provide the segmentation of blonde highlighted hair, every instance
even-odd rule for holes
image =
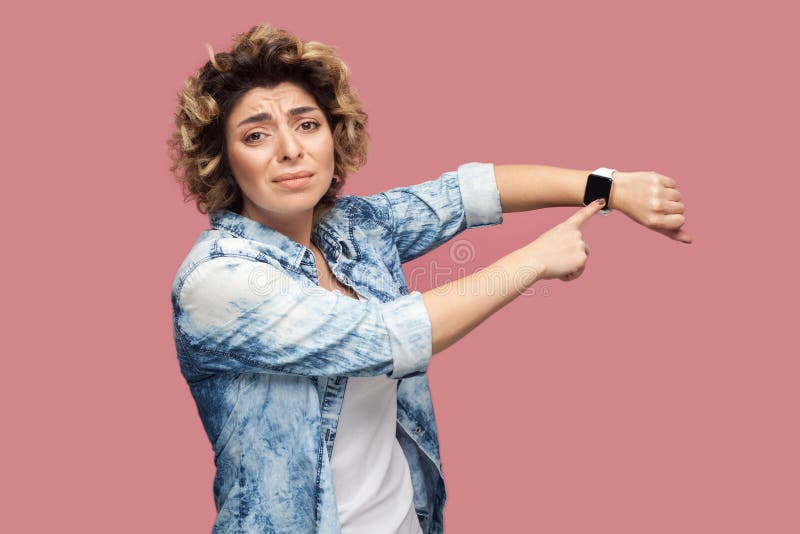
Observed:
[[[296,83],[311,94],[325,114],[334,142],[334,174],[339,180],[333,180],[329,189],[315,208],[314,221],[332,207],[349,173],[357,170],[365,164],[370,140],[366,129],[368,117],[356,92],[349,84],[349,69],[332,47],[317,41],[302,41],[285,30],[259,24],[247,32],[235,36],[230,50],[215,54],[208,43],[209,61],[194,74],[186,79],[182,90],[178,92],[179,106],[175,113],[175,130],[167,142],[172,163],[170,170],[183,188],[184,200],[195,199],[197,209],[203,214],[224,209],[241,212],[243,199],[241,191],[234,179],[226,155],[225,124],[232,109],[241,96],[254,87],[272,87],[283,82]]]

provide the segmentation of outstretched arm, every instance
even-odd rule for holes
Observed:
[[[692,243],[692,238],[682,227],[685,222],[684,207],[675,179],[653,172],[630,172],[614,171],[608,208],[620,211],[641,225],[684,243]],[[495,173],[503,213],[533,210],[546,207],[567,206],[582,206],[586,182],[591,170],[576,170],[543,165],[494,165]]]

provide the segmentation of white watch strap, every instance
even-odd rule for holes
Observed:
[[[595,174],[601,176],[606,177],[613,180],[613,173],[616,169],[602,167],[592,171],[592,174]]]

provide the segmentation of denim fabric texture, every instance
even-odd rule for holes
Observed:
[[[341,532],[329,463],[348,377],[384,374],[398,381],[396,436],[408,460],[414,491],[414,504],[424,533],[441,534],[446,494],[435,419],[426,372],[432,355],[431,322],[419,291],[409,292],[401,265],[436,248],[468,228],[500,224],[503,220],[493,163],[470,162],[432,180],[371,195],[341,197],[313,229],[312,242],[320,249],[337,279],[363,296],[363,301],[319,287],[315,258],[309,248],[258,222],[228,210],[209,213],[210,228],[200,234],[174,277],[171,294],[175,346],[181,373],[186,380],[212,448],[216,471],[212,489],[217,513],[213,533],[311,533],[332,534]]]

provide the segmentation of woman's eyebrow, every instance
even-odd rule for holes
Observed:
[[[238,124],[237,129],[243,125],[256,122],[268,122],[274,120],[271,114],[267,112],[261,112],[245,119]],[[289,116],[296,116],[296,115],[312,111],[318,110],[318,108],[311,106],[301,106],[289,110],[287,114]]]

